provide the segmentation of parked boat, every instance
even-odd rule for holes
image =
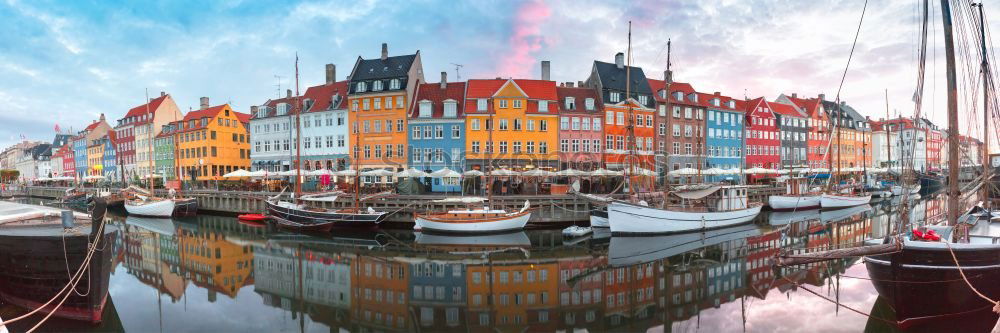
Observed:
[[[612,202],[608,207],[610,228],[614,235],[643,234],[666,234],[708,230],[749,223],[759,214],[763,205],[759,203],[749,203],[746,186],[732,185],[717,185],[684,192],[683,188],[671,193],[680,197],[685,201],[695,201],[691,204],[674,205],[663,208],[650,207],[619,201]]]
[[[810,179],[806,178],[789,178],[786,182],[786,194],[782,195],[772,195],[768,197],[768,203],[772,210],[782,211],[783,210],[805,210],[819,208],[821,204],[820,199],[821,193],[810,190]]]
[[[173,200],[165,198],[151,198],[139,198],[127,201],[124,204],[126,211],[131,215],[150,217],[171,217],[173,214],[177,203]]]
[[[330,209],[314,207],[304,204],[296,204],[291,202],[272,200],[267,200],[265,203],[268,214],[273,222],[281,227],[293,230],[326,232],[335,227],[368,228],[374,228],[387,217],[387,213],[374,210],[370,206],[367,210],[345,209]]]
[[[173,211],[172,216],[177,217],[183,217],[194,216],[198,214],[199,204],[195,198],[170,198],[175,202],[175,206]]]
[[[66,189],[64,196],[62,200],[63,203],[69,205],[85,205],[89,203],[92,198],[91,194],[84,191],[80,191],[74,188]]]
[[[487,206],[480,209],[453,210],[445,213],[429,214],[415,214],[415,223],[414,230],[451,233],[493,233],[517,230],[522,230],[530,219],[531,214],[530,203],[526,200],[524,206],[517,212],[510,213],[502,209],[491,209]]]
[[[892,187],[891,191],[894,196],[900,196],[907,193],[912,195],[919,193],[922,187],[920,184],[915,184],[905,187],[900,185],[896,185]]]
[[[821,205],[823,209],[836,209],[864,205],[868,204],[871,200],[871,195],[867,193],[824,193],[821,197]]]
[[[608,215],[608,206],[600,206],[602,207],[592,209],[589,216],[590,226],[594,228],[609,228],[610,226]]]
[[[562,235],[565,237],[572,237],[570,238],[580,237],[592,233],[593,229],[590,227],[577,226],[573,225],[575,226],[570,226],[562,230]]]
[[[93,323],[100,323],[108,296],[108,287],[114,256],[110,243],[117,238],[118,228],[108,224],[101,230],[99,221],[103,220],[106,206],[102,201],[95,205],[93,217],[80,213],[72,213],[71,219],[75,227],[67,229],[63,227],[60,210],[54,208],[0,201],[0,282],[0,302],[29,310],[36,309],[56,295],[71,281],[67,268],[75,272],[85,264],[89,265],[76,285],[75,290],[88,291],[82,294],[67,290],[69,294],[62,305],[57,308],[50,306],[42,309],[40,313],[52,313],[56,317]],[[96,244],[93,255],[87,260],[90,244]]]

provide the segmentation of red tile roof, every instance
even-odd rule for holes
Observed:
[[[781,115],[795,117],[806,117],[806,115],[798,111],[794,106],[787,104],[775,102],[769,102],[768,104],[773,112]]]
[[[457,115],[460,118],[464,113],[464,105],[465,100],[463,97],[466,92],[466,82],[453,82],[447,84],[446,89],[441,89],[440,83],[425,83],[417,85],[416,97],[409,113],[409,117],[415,118],[419,116],[419,104],[423,101],[430,101],[432,108],[431,118],[439,118],[443,117],[444,109],[444,101],[450,99],[456,101]]]
[[[144,123],[152,120],[151,117],[144,120],[139,120],[142,115],[149,113],[153,113],[166,99],[166,98],[171,95],[167,94],[166,95],[158,97],[145,104],[140,105],[133,108],[129,110],[123,119],[131,117],[136,117],[135,123]]]
[[[594,89],[589,88],[569,87],[557,87],[556,90],[558,99],[557,103],[559,112],[571,112],[590,113],[601,112],[603,104],[599,102],[598,96]],[[567,97],[573,97],[575,102],[575,109],[567,109],[565,101]],[[587,111],[585,102],[588,97],[594,100],[594,110]]]
[[[698,100],[702,106],[718,110],[732,111],[737,112],[744,112],[744,107],[741,106],[742,101],[731,97],[719,94],[720,95],[703,93],[698,93]],[[712,105],[712,99],[719,98],[719,106]],[[729,107],[728,103],[731,101],[734,101],[734,107]]]
[[[348,80],[337,82],[309,87],[302,96],[303,99],[313,100],[313,104],[311,108],[305,111],[306,113],[310,112],[323,111],[330,109],[341,109],[347,96],[348,90]],[[334,95],[340,96],[339,100],[336,105],[332,105]]]
[[[554,81],[549,81],[525,79],[513,79],[514,83],[527,95],[529,99],[551,100],[553,101],[557,99],[556,89],[556,85]],[[490,98],[509,80],[505,79],[472,79],[468,81],[468,90],[466,94],[466,98]]]
[[[246,124],[250,121],[251,115],[247,113],[245,113],[233,111],[238,120],[242,123]]]
[[[227,109],[231,110],[240,121],[245,124],[251,119],[249,114],[232,111],[228,104],[221,105],[210,107],[202,110],[192,111],[185,115],[182,121],[184,124],[184,128],[176,131],[176,133],[186,132],[204,128],[200,121],[196,121],[194,127],[189,127],[188,125],[190,120],[198,120],[202,118],[214,118],[220,111]]]
[[[101,122],[99,121],[94,121],[94,122],[87,126],[84,130],[85,131],[90,131],[94,129],[98,126],[99,126]]]

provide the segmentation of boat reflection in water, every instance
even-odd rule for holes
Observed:
[[[122,298],[145,307],[120,309],[130,330],[147,331],[160,325],[163,331],[378,331],[389,332],[440,331],[601,331],[692,330],[697,326],[708,331],[735,331],[740,320],[764,332],[798,324],[772,318],[776,306],[784,316],[822,327],[864,327],[867,317],[835,311],[834,305],[801,290],[807,288],[850,299],[864,299],[861,309],[872,307],[874,289],[866,280],[841,287],[838,276],[850,269],[849,275],[865,276],[857,258],[775,269],[769,263],[778,252],[805,253],[852,246],[865,239],[885,233],[889,212],[885,205],[866,210],[854,207],[844,211],[804,212],[800,217],[751,224],[691,234],[623,238],[597,233],[591,237],[572,240],[564,239],[559,230],[529,231],[480,236],[439,235],[401,230],[310,236],[241,224],[232,218],[204,216],[189,220],[125,220],[123,263],[127,274],[115,274],[113,284],[140,283],[154,290],[148,293],[131,291],[112,295],[122,304]],[[927,203],[927,214],[937,214]]]

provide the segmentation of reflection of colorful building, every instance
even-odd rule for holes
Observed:
[[[762,299],[766,297],[768,289],[770,289],[775,278],[771,263],[771,260],[777,256],[780,251],[781,247],[780,241],[781,237],[781,232],[769,232],[764,234],[747,238],[746,271],[746,277],[748,289],[748,293]]]
[[[129,224],[123,235],[124,245],[124,265],[130,275],[134,276],[143,283],[157,289],[160,293],[169,295],[172,301],[176,302],[182,297],[187,286],[187,281],[180,271],[177,259],[177,239],[174,233],[173,224],[160,222],[165,227],[161,228],[153,228],[141,223],[135,223],[135,219],[130,219]],[[157,219],[147,219],[143,221],[152,221],[156,224]]]
[[[293,312],[293,317],[302,315],[307,311],[311,314],[313,319],[333,327],[345,325],[349,318],[349,311],[351,304],[351,263],[336,253],[324,253],[292,247],[275,246],[254,247],[253,270],[255,292],[261,295],[264,304],[284,309]]]
[[[409,322],[409,310],[407,303],[411,296],[408,292],[410,275],[408,271],[408,265],[403,263],[378,257],[360,256],[352,260],[352,294],[351,313],[355,319],[355,323],[365,329],[392,331],[409,331],[413,325]]]
[[[479,332],[500,330],[505,331],[519,331],[536,328],[546,331],[552,331],[556,327],[550,310],[555,308],[559,305],[556,294],[558,290],[558,263],[536,263],[520,260],[515,263],[507,263],[494,260],[487,263],[467,266],[468,312],[470,330]]]
[[[214,303],[216,292],[220,292],[230,297],[234,297],[239,289],[245,285],[252,284],[253,260],[253,248],[248,245],[238,245],[227,240],[223,233],[213,230],[204,230],[197,228],[190,228],[185,225],[178,229],[178,238],[179,254],[184,276],[198,286],[209,289],[208,299]]]
[[[578,329],[599,330],[603,329],[604,306],[602,305],[604,301],[603,293],[604,285],[603,281],[604,275],[601,271],[607,264],[607,256],[602,256],[595,258],[589,255],[559,259],[559,305],[556,309],[560,315],[559,318],[552,318],[559,324],[558,329],[563,329],[567,331],[574,331]]]
[[[633,320],[637,317],[641,317],[655,309],[657,300],[655,296],[654,289],[659,268],[656,262],[652,262],[626,267],[617,267],[606,270],[604,274],[604,292],[605,318],[610,326],[615,327],[628,320]],[[692,291],[688,293],[678,289],[667,289],[667,294],[677,294],[688,302],[692,301],[691,295],[698,289],[694,287],[696,277],[701,285],[703,278],[703,272],[690,271],[682,273],[677,273],[675,279],[683,279],[687,282],[684,286]]]
[[[410,264],[410,313],[415,316],[416,324],[422,330],[439,331],[454,330],[461,325],[468,325],[465,310],[466,304],[466,285],[467,281],[464,264],[433,261],[424,261]]]

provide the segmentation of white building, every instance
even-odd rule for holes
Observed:
[[[297,99],[288,90],[285,98],[270,100],[263,105],[251,108],[252,117],[250,123],[252,170],[284,171],[290,169],[296,154],[295,112],[299,99],[303,110],[299,118],[302,134],[300,143],[302,152],[303,169],[312,170],[322,168],[334,170],[345,169],[349,164],[349,154],[348,118],[346,106],[347,81],[335,82],[335,65],[328,64],[326,70],[326,83],[308,88],[302,96]]]

